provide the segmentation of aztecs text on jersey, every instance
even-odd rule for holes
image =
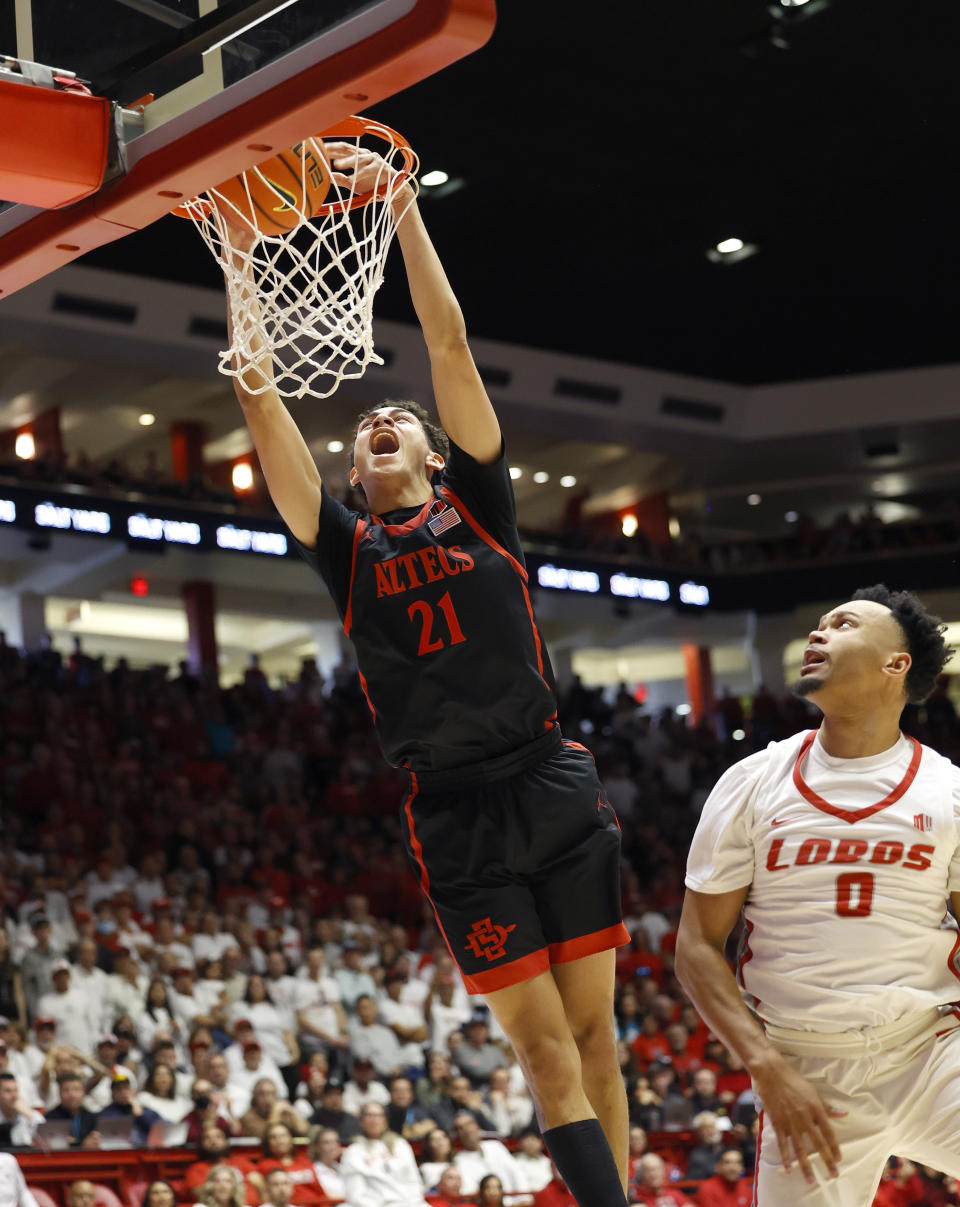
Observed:
[[[524,565],[489,533],[454,492],[444,486],[405,524],[386,524],[373,515],[357,519],[344,630],[355,644],[363,685],[387,759],[418,772],[473,766],[522,748],[556,726],[556,704],[547,654],[534,618]]]
[[[735,970],[747,1003],[766,1021],[795,1030],[834,1031],[882,1025],[912,1011],[960,1000],[960,933],[946,912],[946,897],[960,888],[960,772],[940,755],[903,735],[891,750],[867,759],[831,759],[811,731],[772,745],[727,771],[708,801],[691,849],[687,884],[698,891],[724,891],[750,883],[744,914],[746,925]]]

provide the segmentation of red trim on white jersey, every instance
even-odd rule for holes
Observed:
[[[820,796],[807,785],[802,776],[801,765],[819,731],[811,731],[804,739],[797,756],[793,772],[793,782],[798,790],[808,802],[821,811],[828,813],[851,824],[871,816],[893,804],[901,798],[911,786],[919,770],[922,754],[922,746],[916,738],[910,737],[913,744],[913,755],[903,780],[882,800],[872,805],[859,809],[849,809],[833,805]]]

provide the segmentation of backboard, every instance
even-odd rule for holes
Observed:
[[[43,211],[19,204],[0,208],[0,296],[5,296],[94,248],[152,223],[182,201],[354,113],[400,91],[484,44],[495,22],[495,0],[12,0],[0,7],[0,53],[73,72],[96,93],[121,105],[126,172],[93,196],[66,209]],[[142,106],[135,104],[151,93],[154,99]]]

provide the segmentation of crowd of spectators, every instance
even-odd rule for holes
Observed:
[[[25,658],[0,637],[0,909],[0,1148],[190,1145],[197,1154],[181,1185],[152,1184],[145,1207],[348,1204],[352,1207],[416,1207],[462,1203],[569,1207],[572,1202],[543,1149],[530,1097],[509,1045],[481,1000],[468,996],[403,856],[396,817],[404,783],[381,759],[355,672],[345,664],[325,683],[309,659],[297,680],[274,689],[254,663],[241,684],[225,689],[188,673],[105,666],[77,649],[66,661],[50,648]],[[807,704],[761,692],[749,703],[724,696],[712,721],[695,728],[671,711],[652,717],[623,689],[612,698],[574,682],[561,701],[565,731],[590,745],[624,831],[623,898],[632,944],[618,952],[617,1035],[630,1106],[632,1203],[748,1203],[758,1124],[749,1079],[741,1063],[710,1034],[672,975],[672,954],[682,896],[685,851],[706,795],[724,767],[761,745],[812,724]],[[958,1202],[956,1186],[942,1175],[901,1162],[885,1178],[876,1203],[935,1207]],[[953,755],[960,751],[960,727],[945,687],[905,724],[923,740]]]

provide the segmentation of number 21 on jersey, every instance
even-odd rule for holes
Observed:
[[[435,609],[424,600],[417,600],[410,604],[407,610],[411,622],[420,624],[420,636],[417,654],[421,656],[439,651],[446,646],[464,643],[466,638],[460,626],[449,590],[437,602],[437,609],[442,615],[446,628],[445,634],[442,625],[437,623]]]

